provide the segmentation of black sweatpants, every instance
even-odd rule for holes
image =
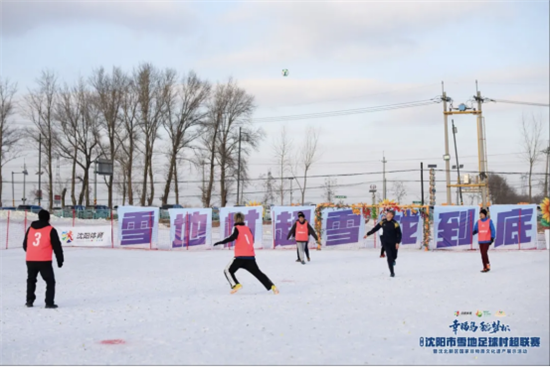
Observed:
[[[395,260],[396,260],[398,255],[398,251],[396,248],[396,243],[383,242],[383,247],[385,251],[389,269],[390,270],[390,274],[394,274],[394,268],[393,264]]]
[[[224,273],[231,287],[232,288],[238,284],[240,284],[235,275],[236,271],[240,269],[245,269],[257,278],[264,286],[267,290],[271,290],[272,286],[274,285],[271,281],[259,268],[256,262],[255,258],[234,258],[224,271]]]
[[[35,294],[37,278],[39,273],[44,281],[46,282],[46,296],[45,301],[46,305],[54,305],[55,289],[55,280],[54,273],[51,261],[27,261],[28,278],[27,279],[27,294],[26,298],[28,302],[32,304],[36,298]]]

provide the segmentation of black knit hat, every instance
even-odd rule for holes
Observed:
[[[39,211],[38,216],[38,217],[40,221],[49,222],[50,218],[50,213],[46,210],[43,209]]]
[[[485,214],[483,215],[487,216],[487,210],[483,208],[480,210],[480,214]]]
[[[298,217],[304,217],[305,219],[305,216],[303,212],[301,211],[299,212],[298,213]]]

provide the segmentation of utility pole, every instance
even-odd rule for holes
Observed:
[[[386,180],[385,165],[387,162],[385,158],[385,152],[383,152],[383,161],[382,159],[383,167],[383,200],[386,200]]]
[[[526,174],[522,174],[521,176],[522,196],[526,196],[526,182],[528,175]]]
[[[14,190],[14,174],[15,174],[12,170],[12,206],[15,207]]]
[[[447,102],[451,100],[448,98],[444,89],[444,85],[442,81],[442,95],[444,114],[444,123],[445,145],[445,155],[444,155],[446,175],[446,185],[447,203],[448,205],[452,204],[451,194],[451,190],[450,161],[449,147],[448,130],[448,118],[446,113],[447,111]]]
[[[289,203],[290,207],[292,204],[293,188],[293,179],[291,178],[289,178],[290,182],[290,205]]]
[[[23,205],[27,204],[26,203],[26,175],[28,175],[28,172],[26,168],[26,163],[24,163],[24,169],[22,173],[23,173],[23,199],[22,197]]]
[[[42,191],[41,190],[41,177],[42,173],[41,168],[41,152],[42,146],[41,139],[41,135],[40,133],[39,140],[39,154],[38,173],[39,178],[38,185],[38,193],[39,191],[38,200],[38,206],[41,206]]]
[[[240,187],[241,167],[241,127],[239,127],[239,133],[238,152],[238,172],[237,191],[237,205],[240,205]]]
[[[205,186],[205,162],[203,159],[202,164],[202,188],[203,196],[204,198]]]
[[[478,145],[479,174],[481,183],[484,185],[481,186],[482,196],[482,207],[487,207],[487,168],[486,145],[484,124],[484,120],[482,114],[482,104],[483,100],[480,92],[478,89],[478,84],[476,79],[476,99],[478,107],[477,111]]]
[[[372,204],[374,207],[375,203],[375,197],[376,189],[376,185],[370,185],[370,189],[369,191],[372,195]]]
[[[423,171],[423,162],[420,162],[420,171],[421,189],[421,204],[423,207],[424,203],[424,188]]]
[[[96,159],[94,162],[95,163],[94,167],[94,176],[95,174],[94,183],[94,206],[98,205],[97,204],[97,176],[98,166],[97,168],[98,163],[97,158]]]
[[[456,137],[457,130],[454,123],[454,118],[452,121],[453,136],[455,152],[456,160],[456,165],[458,178],[457,179],[459,185],[461,184],[460,172],[460,168],[458,154],[457,146]],[[462,187],[459,186],[457,191],[457,205],[458,203],[458,192],[460,195],[460,204],[464,206],[462,192]]]

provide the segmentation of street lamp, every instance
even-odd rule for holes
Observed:
[[[13,172],[12,170],[12,206],[15,207],[15,203],[14,184],[14,175],[16,174],[20,174],[24,175],[23,193],[23,197],[22,200],[24,205],[26,200],[25,195],[25,187],[26,183],[25,176],[28,175],[28,171],[26,170],[26,166],[24,166],[24,170],[21,172]]]
[[[22,173],[24,176],[23,175],[24,180],[23,185],[23,196],[22,200],[24,205],[26,204],[26,176],[28,175],[28,171],[26,169],[26,164],[24,164],[24,169]]]

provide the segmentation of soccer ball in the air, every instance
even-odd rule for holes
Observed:
[[[282,71],[282,75],[286,77],[286,75],[287,77],[289,73],[288,69],[283,69]]]

